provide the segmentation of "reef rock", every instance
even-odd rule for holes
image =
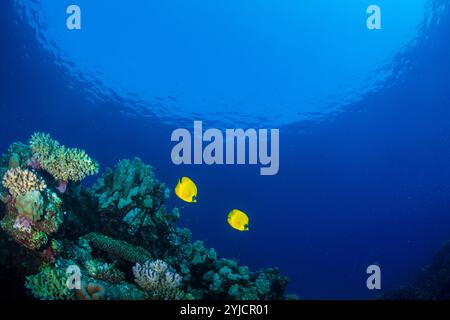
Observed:
[[[394,300],[450,300],[450,242],[447,242],[435,255],[430,265],[426,266],[417,276],[415,280],[410,284],[395,290],[390,291],[383,295],[381,299]]]

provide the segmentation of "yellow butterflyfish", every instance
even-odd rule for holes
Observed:
[[[249,219],[247,215],[243,212],[237,209],[233,209],[228,215],[228,219],[227,219],[230,226],[237,230],[242,231],[248,231],[249,229]]]
[[[175,188],[175,193],[178,197],[184,201],[191,203],[196,203],[197,201],[197,188],[195,184],[190,178],[186,177],[182,177],[178,182],[178,183]]]

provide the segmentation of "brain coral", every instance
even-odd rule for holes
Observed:
[[[6,189],[8,189],[11,195],[15,196],[27,194],[28,192],[35,191],[44,191],[47,187],[45,182],[41,179],[33,172],[25,169],[17,168],[12,168],[7,171],[3,177],[2,184]]]
[[[65,182],[72,181],[79,181],[90,175],[98,173],[99,166],[98,163],[87,155],[84,150],[73,148],[67,148],[64,146],[60,145],[58,141],[52,139],[49,134],[39,133],[34,133],[31,138],[29,143],[34,159],[38,161],[40,167],[52,175],[56,180]]]

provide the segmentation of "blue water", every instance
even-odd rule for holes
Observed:
[[[370,298],[408,282],[450,236],[450,43],[450,1],[405,0],[347,1],[233,1],[134,1],[132,5],[124,1],[91,1],[9,0],[0,2],[0,149],[5,150],[12,141],[25,140],[35,131],[46,131],[66,145],[83,148],[105,168],[120,159],[138,156],[156,167],[159,178],[172,187],[182,175],[190,176],[199,186],[199,203],[186,206],[173,196],[169,205],[181,207],[182,224],[191,228],[194,237],[217,249],[220,255],[235,258],[254,269],[277,266],[292,279],[288,290],[304,298]],[[203,120],[205,127],[245,127],[280,128],[280,172],[277,176],[261,177],[257,166],[174,166],[170,160],[170,132],[179,127],[192,128],[193,120]],[[226,224],[226,213],[234,208],[240,208],[251,216],[251,232],[237,233]],[[65,27],[65,8],[74,2],[82,7],[82,31],[68,31]],[[365,9],[374,2],[383,9],[383,30],[369,31],[365,25]],[[377,263],[382,269],[382,290],[374,292],[366,289],[366,266]]]

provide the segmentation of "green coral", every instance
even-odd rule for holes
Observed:
[[[123,219],[123,222],[127,223],[129,226],[128,231],[130,235],[134,235],[142,224],[143,224],[145,216],[145,212],[143,211],[139,208],[134,208],[127,213]]]
[[[79,257],[76,259],[58,258],[52,265],[44,264],[40,269],[38,273],[27,277],[25,286],[33,297],[42,300],[65,300],[69,299],[84,300],[101,300],[105,299],[112,300],[139,300],[148,299],[147,294],[136,285],[117,279],[102,279],[98,277],[101,273],[107,269],[114,272],[114,266],[110,265],[106,266],[103,262],[96,260],[86,251],[86,247],[82,246],[72,245],[71,249],[63,253],[64,256],[72,255],[75,251],[82,250],[84,253],[80,255],[73,255]],[[68,274],[66,272],[69,266],[78,266],[80,269],[80,279],[81,289],[70,289],[67,285]],[[89,268],[94,268],[96,273],[95,277],[91,274],[92,270]],[[83,261],[86,257],[88,263],[83,265]],[[101,271],[97,268],[101,269],[107,267]]]
[[[185,244],[182,252],[175,261],[186,284],[190,288],[187,290],[195,293],[197,299],[228,299],[251,300],[257,300],[280,299],[287,284],[287,278],[280,276],[277,269],[266,269],[252,274],[246,266],[239,266],[236,261],[227,259],[218,259],[214,249],[207,249],[201,241],[197,241],[192,244]]]
[[[44,265],[37,274],[29,276],[26,279],[25,287],[30,290],[33,296],[39,299],[44,300],[61,300],[68,299],[72,296],[72,292],[68,289],[67,283],[67,277],[64,271],[60,269],[52,267],[48,265]]]
[[[141,247],[135,246],[128,243],[124,241],[114,239],[110,237],[97,233],[90,233],[82,238],[85,239],[94,247],[124,260],[135,263],[138,262],[143,262],[152,258],[152,255],[146,250]]]
[[[166,251],[171,248],[170,242],[177,229],[172,225],[179,217],[179,212],[176,208],[168,212],[165,205],[169,192],[168,188],[156,178],[153,167],[145,164],[138,157],[131,160],[120,160],[114,169],[108,169],[92,188],[92,192],[97,200],[99,209],[97,223],[101,232],[116,238],[120,237],[127,241],[144,246],[157,257],[163,257],[174,253]]]
[[[26,286],[34,298],[41,299],[204,299],[283,299],[288,280],[275,269],[267,269],[254,272],[232,260],[219,258],[215,250],[207,247],[200,241],[191,242],[191,231],[176,227],[175,223],[180,217],[180,211],[176,208],[169,210],[165,206],[169,195],[169,189],[155,177],[155,169],[136,158],[132,160],[122,160],[112,169],[108,169],[92,188],[87,189],[80,185],[73,185],[59,197],[52,189],[53,182],[43,192],[24,193],[14,199],[0,186],[1,199],[8,205],[0,207],[6,211],[0,225],[7,235],[20,245],[10,241],[0,235],[0,245],[5,248],[7,264],[11,269],[20,267],[33,275],[27,277]],[[84,153],[77,149],[66,148],[46,134],[35,133],[28,145],[17,143],[12,145],[6,154],[0,156],[0,174],[12,168],[26,169],[28,165],[34,165],[36,176],[51,179],[50,175],[57,180],[78,180],[85,176],[73,173],[78,170],[88,174],[98,170],[98,166]],[[128,281],[132,279],[132,264],[160,260],[168,266],[168,275],[179,276],[176,286],[167,286],[170,290],[147,290],[150,286],[144,285],[146,290]],[[66,268],[71,265],[77,265],[81,270],[83,289],[75,291],[68,290],[64,283]],[[94,167],[90,173],[80,162]],[[170,280],[170,276],[162,280],[153,283],[161,284]],[[15,257],[10,251],[19,253],[18,260],[10,259]],[[34,263],[42,266],[36,275],[36,269]],[[39,170],[45,170],[51,175],[44,174]],[[56,172],[67,170],[63,175]]]
[[[121,271],[113,264],[108,263],[98,260],[93,259],[89,259],[84,262],[84,266],[89,276],[94,277],[92,278],[103,280],[112,283],[119,283],[125,280],[125,274]]]
[[[31,250],[36,250],[42,248],[48,241],[48,236],[57,232],[63,221],[63,214],[61,210],[61,199],[53,192],[47,190],[43,193],[36,191],[30,192],[24,195],[17,196],[14,205],[7,206],[5,215],[0,223],[0,227],[11,237],[17,242],[23,246]]]
[[[24,247],[31,250],[38,250],[48,243],[49,237],[57,232],[63,221],[62,200],[52,190],[48,188],[46,182],[40,172],[27,169],[27,166],[31,165],[33,155],[28,145],[21,143],[15,143],[10,146],[7,152],[0,157],[0,172],[3,172],[3,179],[0,191],[2,201],[6,203],[4,216],[0,224],[2,230],[18,243]]]
[[[10,169],[13,168],[25,168],[29,159],[31,158],[31,153],[28,145],[20,142],[15,142],[9,147],[7,152],[0,158],[0,163],[3,163],[4,166]]]
[[[8,167],[12,169],[20,167],[20,158],[19,154],[15,153],[12,153],[9,159],[8,163]]]
[[[112,235],[143,246],[152,253],[154,259],[162,259],[174,267],[183,278],[183,291],[198,299],[206,298],[213,299],[280,299],[287,284],[287,279],[271,269],[253,273],[249,272],[248,268],[240,266],[233,260],[219,259],[215,250],[206,248],[201,240],[190,244],[191,235],[189,230],[174,227],[173,223],[178,220],[180,214],[178,209],[167,212],[165,205],[168,193],[164,185],[159,183],[154,174],[153,168],[142,163],[141,159],[121,160],[113,170],[108,169],[93,188],[93,194],[98,200],[100,219],[99,226],[105,234]]]
[[[147,295],[140,289],[136,285],[125,282],[118,283],[120,284],[110,286],[108,289],[108,299],[113,300],[141,300],[148,299]]]
[[[107,210],[124,210],[128,211],[134,207],[139,207],[157,210],[161,205],[169,191],[165,186],[156,179],[153,167],[146,165],[137,157],[132,160],[120,160],[114,169],[115,170],[107,169],[103,177],[99,179],[93,188],[98,199],[100,209]]]
[[[73,148],[67,148],[52,138],[49,134],[41,133],[34,133],[31,138],[29,143],[31,152],[42,168],[43,169],[52,175],[55,180],[67,182],[70,181],[81,181],[87,176],[98,173],[99,167],[98,163],[87,155],[84,150]]]
[[[44,210],[43,206],[44,202],[42,195],[39,191],[32,191],[25,194],[26,195],[21,195],[21,194],[16,197],[15,203],[15,207],[19,216],[23,216],[28,218],[29,220],[34,222],[39,220],[43,214]]]

